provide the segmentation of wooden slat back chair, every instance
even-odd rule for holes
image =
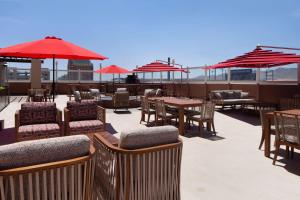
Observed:
[[[292,156],[293,154],[294,148],[300,149],[300,116],[296,115],[288,114],[277,112],[275,112],[274,118],[275,122],[276,132],[275,146],[276,148],[274,157],[273,161],[273,165],[275,165],[279,151],[280,147],[280,145],[284,145],[288,147],[291,147],[292,151]]]
[[[215,103],[210,101],[209,101],[202,104],[201,109],[201,113],[200,115],[188,116],[187,120],[190,121],[195,121],[199,123],[199,130],[201,133],[204,127],[204,123],[206,122],[207,124],[207,128],[211,129],[210,128],[212,127],[214,133],[216,132],[215,130],[214,119]]]
[[[151,115],[155,115],[155,110],[154,110],[150,108],[150,104],[147,97],[143,96],[141,96],[141,108],[143,113],[148,115],[147,122],[148,125],[150,120]],[[143,116],[141,116],[140,124],[142,122],[143,118]]]
[[[165,199],[180,200],[180,176],[181,166],[182,142],[179,138],[178,143],[174,143],[147,148],[132,150],[123,149],[112,144],[99,134],[95,134],[94,139],[94,145],[96,149],[95,185],[93,195],[95,199],[104,200],[142,200]]]
[[[270,112],[275,111],[275,108],[273,107],[261,107],[259,111],[260,115],[260,119],[262,130],[261,138],[259,146],[259,148],[260,150],[264,142],[265,136],[264,138],[264,133],[267,127],[265,127],[264,117],[266,113]],[[275,126],[271,126],[270,133],[273,135],[275,135]]]
[[[0,171],[0,199],[3,200],[38,200],[42,199],[49,200],[77,199],[84,200],[92,200],[92,193],[94,178],[95,161],[94,156],[95,150],[91,147],[89,155],[88,155],[66,160],[35,165],[8,169]]]
[[[159,119],[162,119],[162,125],[164,125],[166,121],[167,122],[171,122],[172,119],[176,119],[177,122],[178,114],[174,112],[175,113],[171,112],[173,113],[169,112],[167,112],[166,107],[166,106],[163,100],[157,100],[155,101],[156,117],[155,122],[157,126],[157,124]]]

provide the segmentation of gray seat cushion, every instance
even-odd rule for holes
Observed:
[[[128,149],[135,149],[151,147],[160,145],[173,143],[178,142],[178,130],[176,127],[170,126],[159,126],[161,127],[156,127],[144,128],[133,130],[129,130],[121,132],[120,141],[119,145],[121,148]]]
[[[88,137],[84,135],[78,135],[74,136],[59,137],[46,139],[35,140],[20,142],[7,145],[0,146],[0,170],[33,165],[46,163],[58,161],[66,160],[87,155],[89,154],[90,145],[90,141]]]

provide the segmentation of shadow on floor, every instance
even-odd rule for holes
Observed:
[[[106,123],[106,131],[112,134],[116,134],[117,132],[113,127],[111,124],[112,123]]]
[[[117,110],[116,111],[112,111],[116,114],[131,114],[131,111],[127,110],[121,110],[123,111]]]
[[[289,172],[298,176],[300,176],[300,153],[298,152],[294,152],[294,156],[292,159],[291,157],[287,158],[285,157],[286,153],[285,148],[284,150],[282,146],[279,152],[278,158],[276,162],[274,167],[282,167],[288,171]],[[274,156],[274,151],[272,151],[272,155]],[[273,160],[273,156],[271,159]]]
[[[205,130],[201,133],[199,131],[197,126],[192,126],[188,129],[186,129],[186,132],[184,136],[182,136],[188,138],[199,137],[212,141],[217,141],[225,139],[226,138],[217,135],[217,131],[215,134],[214,132]]]
[[[217,112],[221,113],[229,117],[242,121],[255,126],[259,126],[261,125],[259,115],[257,113],[253,113],[253,110],[241,109],[229,109],[225,110],[218,110]]]
[[[4,145],[9,144],[16,142],[15,128],[8,128],[6,129],[2,129],[4,130],[0,131],[0,145]]]

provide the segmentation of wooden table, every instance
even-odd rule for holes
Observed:
[[[190,107],[194,107],[201,106],[203,102],[202,100],[195,99],[191,99],[172,97],[151,97],[147,99],[151,102],[153,102],[156,100],[163,100],[166,105],[173,106],[177,108],[179,113],[179,133],[180,135],[184,135],[185,126],[184,125],[184,109]],[[142,110],[142,117],[144,120],[144,115],[145,115]]]
[[[264,146],[264,153],[266,157],[270,157],[270,150],[271,144],[270,146],[271,140],[271,125],[273,124],[274,120],[274,112],[269,112],[265,114],[263,119],[264,121],[265,126],[265,130],[263,130],[264,135],[265,139]],[[300,109],[293,109],[291,110],[277,111],[277,112],[285,114],[298,115],[300,116]]]

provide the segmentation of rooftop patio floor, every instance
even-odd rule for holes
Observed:
[[[181,179],[181,195],[182,199],[244,199],[290,199],[299,199],[300,195],[299,182],[300,184],[300,151],[295,151],[294,159],[288,159],[282,158],[285,152],[281,151],[276,167],[272,165],[272,159],[264,157],[263,150],[258,150],[261,133],[261,127],[259,123],[259,118],[239,111],[227,111],[225,112],[216,112],[215,117],[215,124],[217,132],[216,136],[207,132],[202,136],[194,129],[189,131],[186,135],[181,137],[183,140],[183,147]],[[114,113],[113,110],[107,109],[107,117],[108,129],[118,137],[120,132],[127,129],[137,128],[145,126],[144,124],[139,124],[140,118],[140,109],[129,109],[129,112],[124,112]],[[26,99],[25,97],[12,97],[13,102],[0,113],[0,119],[5,119],[5,128],[9,128],[14,127],[14,113]],[[62,109],[66,106],[67,96],[61,95],[56,100],[58,108]],[[0,144],[10,140],[12,136],[5,132],[0,133]]]

